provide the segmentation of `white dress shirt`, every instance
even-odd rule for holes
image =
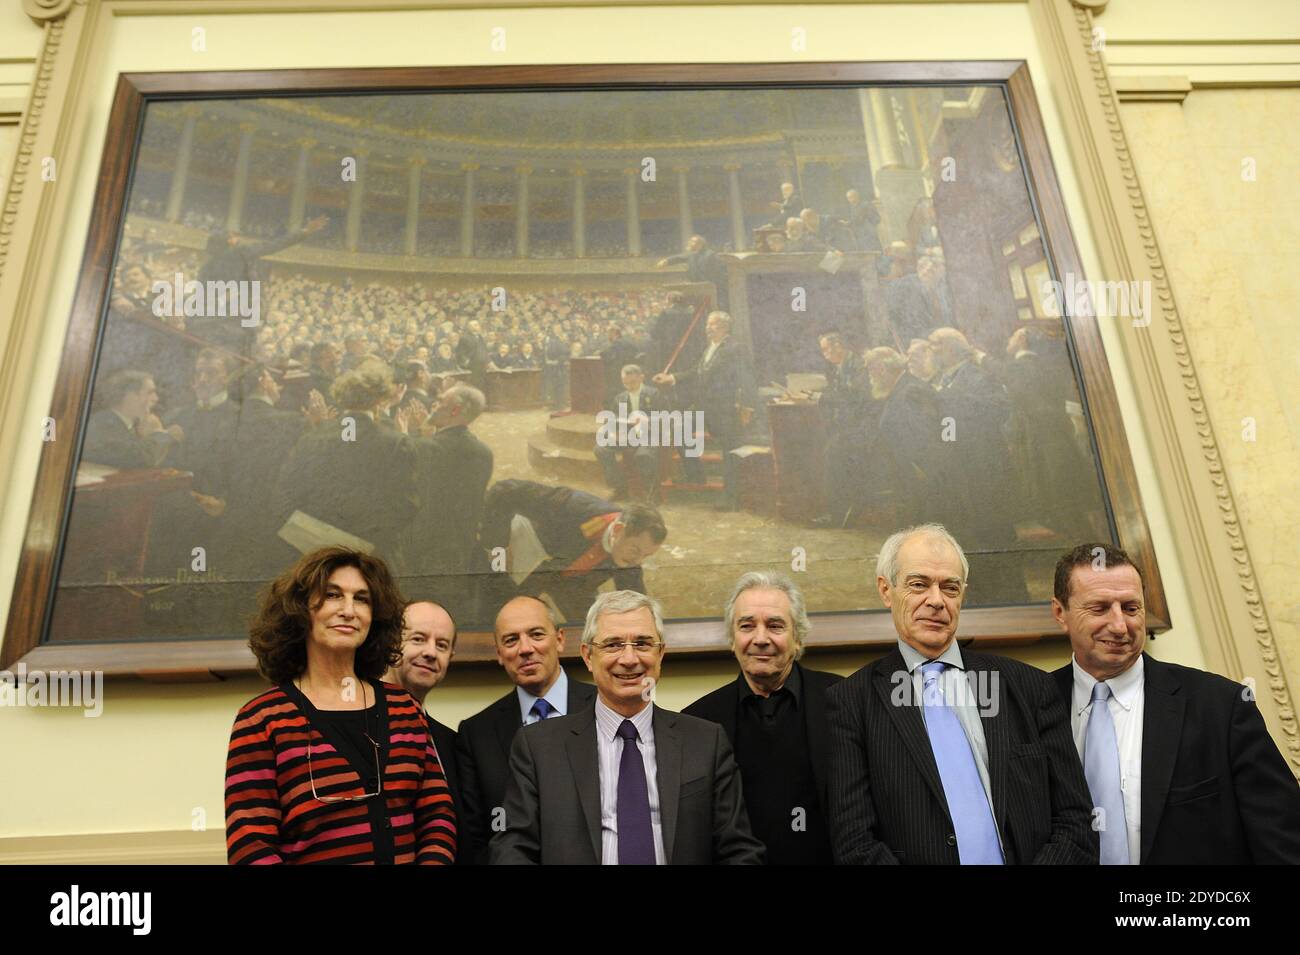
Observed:
[[[1107,681],[1112,691],[1107,703],[1116,732],[1121,774],[1121,789],[1125,813],[1130,861],[1134,865],[1140,864],[1141,838],[1141,774],[1144,703],[1144,659],[1139,655],[1134,664],[1125,672]],[[1071,726],[1077,750],[1082,761],[1084,751],[1088,721],[1091,714],[1093,688],[1098,681],[1080,667],[1072,655],[1073,684],[1071,713]]]
[[[567,716],[568,688],[567,674],[561,667],[558,677],[547,692],[540,697],[534,695],[516,685],[516,690],[521,712],[522,725],[530,725],[539,721],[539,716],[531,711],[538,698],[545,699],[552,709],[552,716]]]
[[[625,717],[612,710],[597,696],[595,711],[600,775],[602,865],[616,865],[618,861],[617,800],[619,770],[625,742],[616,735]],[[666,865],[657,781],[657,765],[653,726],[653,703],[647,703],[640,712],[630,718],[638,733],[637,745],[642,759],[647,785],[656,865]]]
[[[996,827],[997,822],[993,798],[987,745],[981,722],[977,677],[966,672],[958,645],[954,639],[942,654],[934,659],[947,665],[942,672],[939,685],[945,700],[954,710],[971,747],[979,775]],[[900,639],[898,646],[912,679],[912,702],[919,707],[924,721],[922,665],[932,661]],[[1001,846],[1002,838],[999,828],[998,835]]]

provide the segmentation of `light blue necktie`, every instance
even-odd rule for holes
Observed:
[[[535,701],[530,710],[530,714],[536,715],[539,721],[546,719],[554,710],[551,704],[543,698],[540,698]]]
[[[1093,688],[1091,709],[1085,736],[1084,761],[1085,774],[1094,804],[1094,825],[1100,837],[1100,862],[1104,865],[1130,865],[1126,818],[1121,787],[1121,773],[1116,731],[1108,705],[1112,690],[1106,682],[1097,682]]]
[[[927,731],[956,835],[960,862],[964,865],[980,864],[1001,865],[1004,861],[994,820],[969,741],[953,708],[946,703],[940,683],[940,677],[946,665],[938,660],[922,665],[923,685],[922,697]]]

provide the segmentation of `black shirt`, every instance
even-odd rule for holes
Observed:
[[[364,710],[318,710],[292,682],[284,688],[303,710],[310,725],[346,759],[351,769],[359,775],[364,794],[379,791],[379,776],[387,756],[387,745],[389,736],[387,706],[381,704],[385,699],[384,690],[379,684],[369,681],[370,695],[376,702]],[[374,837],[375,864],[394,864],[394,853],[391,825],[387,815],[387,798],[381,794],[358,802],[365,806]],[[379,744],[377,761],[375,744]]]
[[[754,835],[766,844],[768,865],[827,865],[832,863],[828,828],[819,799],[808,750],[802,682],[798,667],[794,667],[784,686],[766,698],[754,693],[742,673],[736,727],[735,754],[742,777],[745,802]]]

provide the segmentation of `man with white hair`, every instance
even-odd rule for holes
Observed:
[[[830,732],[829,820],[837,864],[1097,864],[1098,836],[1091,826],[1091,798],[1075,751],[1067,708],[1047,673],[1012,659],[961,650],[954,641],[967,584],[968,562],[956,540],[939,524],[922,524],[897,532],[884,543],[877,562],[877,587],[892,615],[898,646],[830,690],[827,697]]]
[[[492,864],[763,864],[763,846],[750,832],[738,770],[725,734],[719,725],[658,707],[652,702],[665,650],[661,608],[655,599],[630,590],[603,593],[589,607],[580,650],[598,690],[593,705],[524,728],[514,736],[504,808],[504,829],[491,840]]]
[[[721,724],[735,751],[753,832],[766,845],[768,865],[830,865],[833,860],[826,817],[827,741],[825,693],[844,678],[836,674],[808,669],[799,664],[810,625],[802,593],[786,576],[768,572],[747,572],[739,578],[726,605],[724,617],[733,652],[741,668],[737,678],[685,708],[684,713]]]
[[[773,200],[769,205],[776,210],[771,225],[783,227],[790,217],[796,217],[802,208],[802,200],[793,182],[782,182],[780,188],[782,197],[780,201]]]

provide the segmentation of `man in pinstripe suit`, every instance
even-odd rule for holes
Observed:
[[[1015,660],[960,650],[954,639],[969,568],[960,546],[943,527],[929,523],[898,532],[887,540],[877,561],[877,588],[891,612],[899,640],[897,648],[829,690],[827,696],[830,748],[828,799],[831,839],[837,864],[1097,864],[1099,840],[1091,825],[1091,799],[1073,744],[1067,711],[1048,674]]]

